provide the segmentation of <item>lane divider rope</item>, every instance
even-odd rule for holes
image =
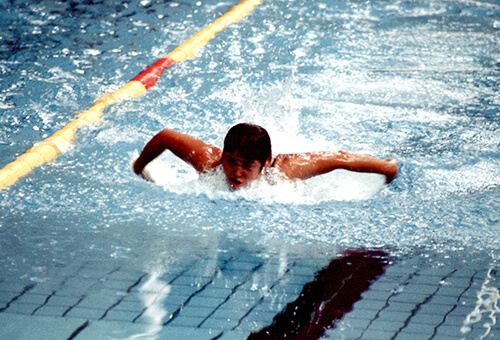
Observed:
[[[232,24],[239,21],[249,15],[263,0],[242,0],[217,19],[165,56],[161,58],[147,68],[117,91],[107,93],[98,98],[91,107],[78,113],[75,119],[48,138],[34,145],[14,161],[0,170],[0,190],[15,183],[18,179],[28,174],[33,169],[47,162],[53,161],[58,155],[62,153],[74,139],[77,131],[87,125],[100,122],[103,110],[109,106],[122,102],[130,98],[135,98],[140,96],[149,89],[154,86],[164,71],[176,63],[194,57],[195,53],[205,45],[220,32]]]

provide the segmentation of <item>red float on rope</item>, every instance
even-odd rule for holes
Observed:
[[[146,90],[148,90],[155,85],[158,80],[161,76],[164,71],[165,70],[175,64],[175,62],[173,59],[166,57],[168,58],[163,58],[158,60],[153,64],[148,67],[138,75],[131,80],[139,81],[145,86]]]

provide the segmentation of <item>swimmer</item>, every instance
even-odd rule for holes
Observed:
[[[336,169],[345,169],[350,171],[376,173],[385,175],[388,184],[396,177],[398,170],[397,162],[393,159],[380,160],[367,155],[343,151],[331,152],[319,152],[272,155],[270,137],[266,130],[260,126],[246,123],[242,123],[234,126],[229,130],[224,140],[224,145],[223,149],[182,133],[166,129],[155,135],[146,145],[138,158],[133,165],[134,172],[148,180],[153,181],[145,166],[164,151],[169,150],[175,155],[193,166],[198,172],[203,173],[209,172],[221,165],[229,185],[234,189],[247,186],[261,175],[264,168],[274,168],[283,174],[286,179],[305,179],[330,172]]]

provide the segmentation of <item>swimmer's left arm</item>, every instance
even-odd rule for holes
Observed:
[[[398,166],[396,160],[392,159],[381,160],[367,155],[356,153],[341,151],[336,152],[323,152],[309,153],[278,155],[275,162],[275,167],[284,173],[289,179],[305,179],[332,171],[336,169],[342,169],[359,172],[379,173],[386,176],[386,182],[389,183],[396,177],[398,170]]]
[[[193,166],[198,172],[206,172],[216,167],[220,162],[220,158],[222,153],[221,149],[189,135],[168,129],[164,129],[158,133],[148,142],[139,156],[133,165],[133,169],[136,174],[140,175],[149,180],[151,176],[144,172],[146,166],[157,157],[166,150],[170,151],[175,155]]]

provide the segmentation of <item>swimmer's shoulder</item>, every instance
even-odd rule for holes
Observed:
[[[294,153],[290,154],[279,154],[273,159],[272,163],[273,167],[285,175],[289,179],[305,179],[309,178],[318,174],[315,169],[316,165],[315,164],[319,154],[320,157],[322,153]]]
[[[218,167],[222,164],[222,149],[213,145],[207,143],[199,149],[199,153],[196,156],[196,160],[198,163],[196,168],[199,172],[203,173],[212,171]],[[192,153],[191,156],[195,156],[195,153]]]
[[[268,167],[275,169],[283,174],[287,177],[289,177],[291,168],[292,170],[293,164],[293,160],[296,156],[293,154],[280,154],[276,155],[273,155],[270,166]]]

